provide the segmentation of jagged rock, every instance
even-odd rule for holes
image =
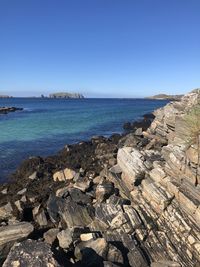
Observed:
[[[114,246],[115,245],[109,244],[108,249],[107,256],[107,260],[111,262],[115,262],[114,263],[123,265],[124,263],[123,255],[122,255],[121,251]]]
[[[22,240],[22,239],[27,237],[32,231],[33,233],[34,228],[33,228],[32,224],[31,224],[27,222],[19,222],[21,223],[12,224],[14,225],[4,226],[0,227],[0,246],[4,245],[10,242],[13,242],[18,240]]]
[[[108,249],[108,244],[104,238],[99,238],[95,240],[84,241],[86,242],[80,242],[75,248],[75,257],[79,260],[81,260],[82,265],[85,266],[101,266],[101,263],[102,265],[104,258],[106,261],[106,257]]]
[[[68,249],[71,245],[73,241],[72,236],[73,233],[71,229],[65,229],[67,230],[63,230],[57,234],[57,237],[59,241],[59,245],[61,248]]]
[[[50,229],[46,232],[45,232],[43,236],[45,240],[45,242],[51,245],[52,245],[52,244],[55,240],[57,237],[58,232],[59,234],[59,229],[57,228],[54,228]]]
[[[56,194],[57,197],[67,197],[69,195],[69,191],[67,190],[70,190],[66,187],[62,188],[57,189]]]
[[[125,247],[127,247],[129,251],[127,256],[128,256],[129,263],[131,267],[148,267],[149,265],[147,261],[146,257],[142,250],[141,250],[139,246],[136,246],[135,242],[134,241],[130,235],[126,234],[125,233],[122,237],[123,242]]]
[[[76,173],[76,172],[68,168],[64,168],[66,169],[57,172],[53,174],[53,180],[56,181],[64,181],[71,180],[75,177]]]
[[[138,128],[134,133],[134,135],[138,136],[142,136],[143,132],[143,129],[142,128]]]
[[[134,229],[135,229],[139,228],[142,224],[142,222],[139,216],[137,211],[132,207],[129,205],[123,205],[123,209],[126,214],[126,217],[128,217],[133,228]]]
[[[166,191],[160,186],[154,182],[153,183],[151,179],[146,179],[142,181],[142,194],[152,205],[155,210],[159,213],[167,207],[170,203],[174,195],[169,193]]]
[[[46,226],[48,224],[47,217],[46,217],[44,209],[41,208],[40,205],[36,207],[32,210],[34,220],[41,226]]]
[[[122,171],[119,165],[116,164],[116,165],[110,168],[110,172],[117,174],[123,173],[122,172]]]
[[[12,206],[10,202],[9,202],[3,206],[0,207],[0,220],[2,220],[10,218],[14,215],[12,215],[13,210]]]
[[[104,180],[105,179],[101,176],[97,176],[93,179],[92,183],[93,181],[93,184],[99,184],[103,182]]]
[[[126,184],[130,191],[132,190],[136,181],[139,180],[143,179],[146,168],[144,164],[144,158],[142,154],[136,149],[128,147],[124,147],[126,148],[119,149],[117,157],[118,163],[118,164],[122,170],[123,174],[122,178]]]
[[[84,193],[79,189],[75,188],[71,188],[70,190],[69,188],[69,193],[73,201],[79,204],[86,204],[84,205],[90,204],[92,203],[92,199],[90,195]]]
[[[5,194],[4,195],[8,193],[8,188],[4,188],[1,192],[1,194]]]
[[[36,171],[32,173],[29,177],[30,180],[35,180],[37,177],[37,172]]]
[[[95,218],[104,225],[108,228],[112,224],[112,220],[119,214],[123,214],[123,211],[120,205],[114,205],[103,203],[102,204],[98,204],[95,209]]]
[[[101,202],[105,200],[111,195],[114,193],[114,187],[113,183],[109,182],[102,182],[101,184],[97,185],[96,190],[96,198],[98,202]]]
[[[49,245],[43,242],[31,240],[27,240],[20,243],[16,243],[12,248],[6,260],[3,265],[3,267],[28,267],[26,266],[33,267],[39,266],[46,267],[58,267],[60,266],[53,257],[53,254],[51,250]]]
[[[88,207],[80,205],[71,200],[72,201],[66,202],[68,201],[62,202],[62,203],[59,207],[59,214],[63,221],[67,226],[69,228],[77,227],[88,226],[92,221],[92,214],[93,210],[92,207]]]
[[[79,189],[84,192],[90,187],[91,181],[86,177],[82,178],[81,176],[79,179],[77,179],[75,184],[74,185],[75,188]]]
[[[95,238],[95,234],[93,233],[85,233],[80,235],[80,240],[83,241],[88,241]]]
[[[130,205],[131,203],[129,199],[126,199],[115,195],[111,195],[107,201],[107,203],[114,205]]]

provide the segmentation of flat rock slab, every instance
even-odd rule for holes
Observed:
[[[6,226],[4,226],[0,227],[0,246],[2,246],[10,242],[14,242],[15,241],[20,240],[27,237],[34,229],[34,228],[31,223],[26,222],[23,222],[12,225]]]
[[[52,252],[49,245],[43,242],[31,240],[27,240],[20,243],[16,243],[12,248],[6,260],[3,265],[3,267],[28,267],[26,266],[33,267],[58,267],[60,266],[53,257]]]

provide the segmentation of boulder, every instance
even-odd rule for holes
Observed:
[[[18,240],[22,240],[22,239],[27,237],[32,231],[33,233],[34,228],[31,223],[25,222],[22,222],[11,225],[5,226],[0,227],[0,246],[4,245],[10,242],[14,242]]]
[[[48,223],[46,215],[44,209],[40,207],[40,205],[36,207],[32,210],[34,220],[41,226],[46,226]]]
[[[46,243],[50,244],[51,246],[55,240],[56,239],[59,232],[59,229],[57,228],[53,228],[51,229],[50,229],[46,232],[44,233],[43,237]]]
[[[63,169],[65,170],[57,171],[57,172],[53,174],[53,180],[56,181],[64,181],[71,180],[75,177],[76,173],[76,172],[71,169],[67,168]]]
[[[67,230],[63,230],[57,234],[57,237],[59,241],[59,245],[61,248],[68,249],[72,244],[73,243],[72,234],[73,233],[71,229],[65,229]]]
[[[8,202],[8,203],[0,207],[0,220],[3,220],[11,218],[13,216],[12,214],[13,210],[12,206],[10,202]]]
[[[79,177],[76,181],[75,185],[74,183],[74,188],[80,189],[80,190],[84,192],[90,187],[91,181],[86,177],[82,178],[84,177]]]
[[[6,260],[3,265],[3,267],[28,267],[26,266],[33,267],[39,266],[46,267],[58,267],[60,266],[53,257],[53,254],[51,250],[49,245],[43,242],[39,241],[29,240],[24,241],[19,243],[16,243],[12,248]]]
[[[144,157],[139,150],[129,147],[125,147],[118,150],[117,161],[121,169],[123,174],[122,178],[124,181],[127,187],[131,191],[133,188],[136,181],[143,179],[144,175],[144,174],[147,169],[144,164]]]
[[[97,185],[96,190],[96,198],[98,202],[101,202],[105,200],[111,196],[114,192],[114,184],[110,182],[102,182],[102,183]]]
[[[82,265],[83,266],[88,266],[86,267],[95,266],[101,266],[103,262],[104,258],[106,261],[106,257],[108,249],[108,244],[104,238],[99,238],[95,240],[92,240],[94,239],[88,241],[82,242],[79,243],[75,248],[75,253],[74,251],[75,256],[80,262]]]

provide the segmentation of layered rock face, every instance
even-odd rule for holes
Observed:
[[[143,222],[143,226],[136,230],[137,237],[144,245],[153,261],[157,261],[165,259],[173,260],[184,266],[199,266],[200,254],[200,175],[198,159],[199,147],[195,144],[186,142],[190,139],[191,131],[190,126],[187,122],[187,114],[193,107],[199,103],[200,95],[200,91],[196,90],[182,98],[180,102],[173,102],[158,110],[154,113],[156,117],[152,123],[150,128],[144,134],[150,141],[147,146],[139,150],[136,148],[125,147],[119,150],[118,155],[118,164],[121,168],[122,172],[120,184],[124,183],[121,188],[127,187],[125,193],[132,198],[132,203],[134,206]]]

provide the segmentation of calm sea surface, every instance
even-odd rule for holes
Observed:
[[[122,127],[124,122],[136,120],[142,117],[143,114],[165,105],[167,101],[150,100],[142,99],[85,99],[69,100],[30,98],[14,98],[10,99],[0,99],[0,106],[13,106],[25,108],[23,111],[12,113],[5,115],[0,115],[0,181],[5,180],[8,175],[13,171],[22,160],[30,156],[34,156],[38,155],[43,156],[54,154],[65,145],[83,140],[87,140],[94,135],[101,135],[108,136],[114,133],[119,133],[123,131]]]

